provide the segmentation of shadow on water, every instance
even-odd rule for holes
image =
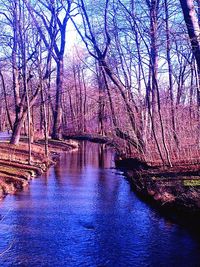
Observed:
[[[13,243],[12,247],[0,257],[0,266],[65,266],[69,267],[80,266],[181,266],[199,266],[200,258],[200,234],[193,221],[190,226],[177,224],[175,219],[141,200],[131,189],[130,185],[119,170],[114,169],[114,152],[105,146],[82,142],[78,151],[67,153],[62,155],[58,164],[41,177],[32,181],[30,187],[14,196],[9,196],[0,203],[0,214],[6,215],[0,225],[0,252]]]
[[[162,206],[152,199],[152,198],[145,195],[141,194],[135,190],[134,186],[131,182],[131,179],[126,177],[126,172],[123,168],[119,168],[121,169],[117,169],[124,175],[124,179],[129,183],[131,191],[143,202],[147,204],[158,216],[163,218],[168,222],[170,223],[179,225],[181,227],[185,228],[193,237],[195,239],[200,243],[200,212],[196,211],[197,212],[192,212],[184,210],[180,210],[175,207],[166,207]]]

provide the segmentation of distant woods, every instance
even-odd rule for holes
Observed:
[[[11,144],[18,144],[21,135],[27,135],[29,139],[29,149],[33,141],[45,137],[47,149],[49,135],[55,139],[61,139],[64,135],[88,133],[99,134],[113,138],[125,155],[141,157],[147,161],[162,163],[171,166],[177,161],[190,162],[197,162],[200,156],[199,151],[200,117],[199,109],[200,105],[200,1],[182,0],[143,0],[139,1],[129,0],[62,0],[55,0],[51,1],[43,0],[30,1],[26,0],[5,0],[0,3],[0,95],[1,99],[0,114],[0,131],[12,130]],[[68,47],[75,30],[78,37],[77,42],[73,48]]]

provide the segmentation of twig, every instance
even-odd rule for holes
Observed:
[[[6,252],[10,250],[13,245],[15,241],[14,239],[13,242],[8,246],[9,247],[4,250],[4,251],[0,253],[0,257],[2,257]]]

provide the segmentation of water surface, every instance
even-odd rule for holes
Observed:
[[[131,189],[129,184],[120,171],[114,169],[113,152],[103,146],[89,143],[82,143],[79,151],[63,154],[57,166],[53,167],[43,176],[32,181],[28,188],[14,196],[9,196],[0,203],[0,213],[3,218],[0,224],[0,251],[5,251],[0,258],[0,266],[65,266],[69,267],[80,266],[183,266],[200,266],[200,236],[199,231],[189,229],[173,222],[139,199]]]

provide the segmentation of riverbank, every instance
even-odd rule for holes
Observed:
[[[198,158],[192,161],[183,161],[175,162],[173,167],[162,166],[162,164],[158,162],[151,163],[147,163],[137,158],[121,158],[120,155],[115,157],[115,163],[117,168],[122,168],[124,171],[135,191],[145,198],[153,202],[163,208],[170,208],[182,211],[196,212],[200,212],[200,166]],[[84,135],[75,135],[65,136],[66,139],[71,138],[78,140],[88,140],[93,142],[102,143],[115,148],[118,153],[120,150],[120,145],[107,137],[102,137],[99,135],[86,134]]]
[[[124,169],[126,175],[135,191],[147,200],[153,201],[155,204],[163,208],[172,209],[179,211],[200,213],[200,168],[199,164],[178,164],[173,167],[154,166],[150,166],[143,162],[141,162],[137,159],[124,160],[116,161],[116,166]]]
[[[87,266],[186,266],[180,263],[190,262],[187,267],[197,266],[200,261],[199,247],[200,243],[200,232],[196,218],[186,221],[190,216],[184,216],[181,222],[167,213],[151,207],[145,203],[133,193],[123,174],[114,168],[114,151],[108,147],[88,142],[80,142],[80,148],[72,153],[62,153],[58,163],[54,166],[44,175],[30,183],[31,189],[19,193],[15,196],[8,197],[0,203],[0,213],[2,218],[0,230],[1,241],[0,246],[0,252],[4,251],[11,245],[11,249],[0,257],[0,266],[57,266],[62,267]]]
[[[8,194],[14,194],[16,191],[21,190],[28,185],[30,179],[45,172],[51,165],[55,163],[58,158],[60,153],[64,151],[69,151],[78,148],[78,143],[70,140],[66,141],[49,140],[48,144],[49,150],[49,159],[45,155],[44,143],[45,144],[44,140],[39,140],[32,144],[31,165],[28,162],[28,146],[27,139],[25,138],[20,140],[20,144],[18,146],[12,145],[6,142],[0,143],[0,199],[4,197]]]

